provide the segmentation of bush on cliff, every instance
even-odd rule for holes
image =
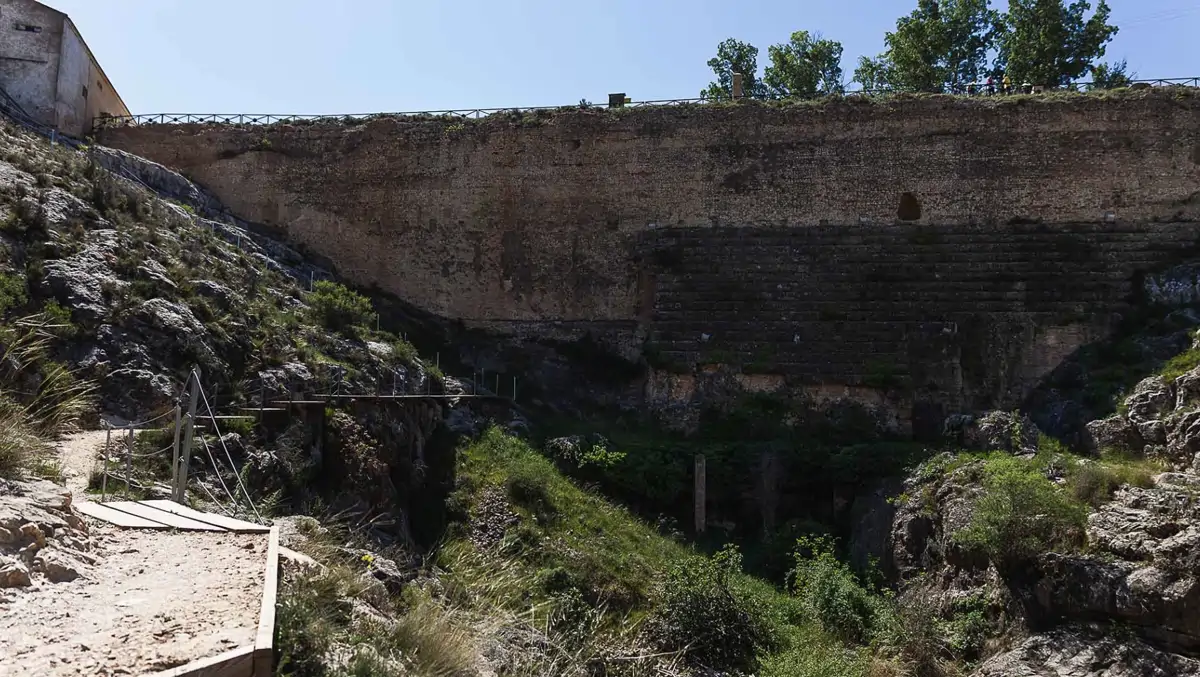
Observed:
[[[735,577],[741,575],[741,555],[732,547],[723,550],[711,558],[688,558],[672,565],[657,595],[657,604],[649,625],[649,633],[662,649],[685,651],[692,662],[714,669],[732,669],[751,670],[757,665],[757,656],[775,644],[770,625],[761,608],[753,607],[752,600],[737,587]]]
[[[795,555],[796,566],[792,573],[796,593],[813,617],[818,620],[825,631],[846,642],[859,643],[868,640],[878,626],[883,612],[884,598],[861,583],[849,566],[835,557],[833,540],[826,536],[816,537],[803,537],[798,540]]]
[[[1075,549],[1082,543],[1087,510],[1085,505],[1074,500],[1071,495],[1048,479],[1042,464],[1015,457],[999,456],[985,461],[983,483],[984,494],[978,500],[969,526],[955,534],[953,538],[959,545],[987,554],[994,562],[1011,563],[1030,559],[1042,553],[1059,549]]]
[[[370,328],[376,321],[377,316],[369,299],[336,282],[322,280],[314,283],[312,290],[306,297],[316,320],[329,331],[344,332],[354,327]]]

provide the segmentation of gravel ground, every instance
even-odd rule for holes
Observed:
[[[257,627],[266,559],[267,535],[123,530],[91,521],[94,556],[99,560],[87,575],[71,582],[21,590],[0,605],[0,675],[37,677],[137,675],[166,669],[252,643]]]

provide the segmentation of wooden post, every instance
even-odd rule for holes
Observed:
[[[694,498],[695,530],[697,534],[704,533],[706,526],[706,460],[704,454],[696,454],[695,459],[694,486]]]
[[[111,438],[111,426],[105,421],[106,439],[104,450],[103,466],[102,485],[102,503],[106,502],[108,468],[108,464],[110,456]]]
[[[174,428],[172,470],[172,497],[174,500],[178,493],[178,485],[180,462],[180,452],[181,416],[182,416],[181,407],[177,398],[174,410]]]
[[[130,496],[131,486],[131,480],[132,460],[134,452],[134,428],[133,424],[129,424],[128,429],[128,446],[126,462],[125,485],[125,496],[128,500]]]
[[[176,502],[183,504],[186,496],[186,485],[194,434],[195,415],[199,397],[199,384],[200,374],[198,368],[194,368],[191,375],[191,384],[189,396],[189,407],[184,434],[184,441],[178,483],[176,489],[177,493]]]

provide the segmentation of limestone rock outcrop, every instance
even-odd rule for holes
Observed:
[[[72,495],[65,488],[44,480],[17,481],[0,479],[0,588],[15,588],[39,585],[43,582],[58,583],[74,580],[87,571],[94,560],[90,553],[86,522],[72,509]]]

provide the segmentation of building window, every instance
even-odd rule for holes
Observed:
[[[82,95],[85,100],[88,96],[88,88],[85,84],[82,88]]]
[[[14,30],[35,33],[41,33],[43,28],[40,26],[25,24],[19,23],[14,23]]]

